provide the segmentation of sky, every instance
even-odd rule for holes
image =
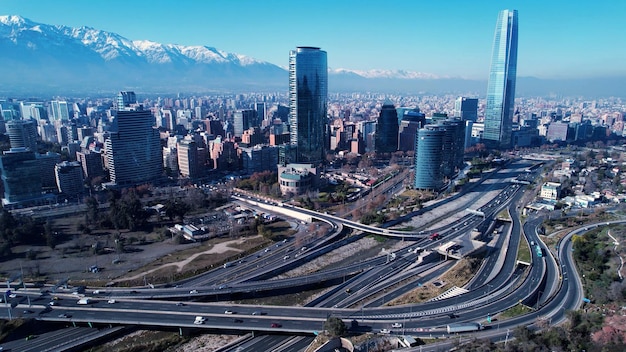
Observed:
[[[333,69],[372,70],[401,70],[421,72],[438,76],[487,80],[497,13],[504,9],[517,9],[519,19],[518,76],[532,76],[540,78],[576,78],[626,76],[626,0],[525,0],[517,1],[495,0],[178,0],[0,0],[0,15],[19,15],[35,22],[74,27],[86,26],[117,33],[131,40],[149,40],[166,44],[204,45],[231,53],[242,54],[287,68],[289,51],[298,46],[317,46],[328,52],[328,66]]]

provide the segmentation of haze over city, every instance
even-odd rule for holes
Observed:
[[[626,13],[626,2],[606,0],[589,2],[583,1],[393,1],[377,2],[325,0],[305,3],[282,0],[260,1],[134,1],[130,3],[121,0],[80,3],[70,0],[45,1],[39,0],[4,0],[0,2],[3,15],[19,15],[36,22],[77,27],[86,26],[117,33],[132,40],[149,40],[167,44],[206,45],[228,52],[241,54],[286,67],[288,50],[301,44],[323,47],[329,54],[329,67],[363,71],[372,70],[402,70],[419,72],[436,76],[485,80],[488,73],[493,33],[493,20],[501,8],[516,8],[520,14],[520,28],[518,77],[531,76],[541,78],[582,78],[626,75],[626,47],[620,44],[626,36],[623,18]]]

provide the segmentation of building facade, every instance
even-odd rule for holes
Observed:
[[[61,193],[68,196],[76,196],[84,192],[83,177],[83,173],[81,165],[79,162],[69,162],[65,161],[55,165],[55,177],[58,190]]]
[[[435,125],[427,125],[417,131],[417,135],[415,141],[415,164],[414,185],[416,189],[438,190],[442,188],[444,184],[443,160],[444,138],[446,134],[446,130],[443,126]]]
[[[518,35],[518,15],[516,10],[503,10],[499,14],[496,26],[492,53],[492,57],[487,92],[483,139],[485,143],[495,147],[506,148],[511,146],[512,121],[514,113],[514,105],[516,78]]]
[[[128,108],[116,111],[118,115],[114,118],[109,137],[105,142],[105,150],[107,154],[107,165],[111,182],[120,186],[127,186],[144,183],[158,179],[163,174],[162,157],[162,149],[160,142],[159,131],[153,127],[154,119],[150,110],[145,110],[140,106],[135,109]]]
[[[318,163],[324,160],[327,146],[327,112],[328,86],[327,53],[316,47],[299,47],[295,50],[290,51],[289,62],[289,114],[290,136],[291,143],[296,146],[296,163]]]
[[[458,97],[455,102],[454,116],[463,119],[461,120],[476,122],[478,117],[478,99],[474,98]]]
[[[396,107],[391,102],[387,101],[383,105],[376,124],[375,145],[375,149],[377,153],[392,153],[398,150],[398,143],[399,127]]]

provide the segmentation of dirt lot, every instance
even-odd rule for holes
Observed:
[[[171,237],[163,237],[162,231],[144,232],[112,231],[103,230],[93,231],[90,235],[81,234],[77,227],[83,217],[77,216],[53,220],[53,227],[64,234],[65,241],[52,249],[47,246],[19,246],[12,249],[16,259],[0,262],[0,279],[6,279],[22,272],[27,281],[44,281],[48,283],[55,283],[60,280],[69,278],[71,283],[99,285],[122,282],[124,278],[133,278],[127,284],[141,284],[173,281],[187,272],[207,269],[241,253],[262,245],[268,241],[259,236],[244,238],[218,238],[203,242],[179,244]],[[116,250],[115,236],[126,237],[124,251]],[[94,254],[94,246],[107,249],[99,254]],[[91,266],[97,266],[100,270],[96,272],[88,271]],[[282,222],[283,227],[289,228],[289,224]]]

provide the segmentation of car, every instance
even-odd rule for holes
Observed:
[[[228,288],[228,285],[224,284],[221,285],[217,288],[220,289],[220,290]]]
[[[391,330],[384,328],[380,330],[380,333],[383,334],[390,334],[391,332]]]
[[[94,290],[92,294],[96,295],[105,293],[105,291],[99,290]]]
[[[129,292],[132,294],[136,294],[140,293],[136,290],[133,290]]]
[[[227,310],[223,313],[226,314],[235,314],[235,312],[231,310]]]
[[[265,313],[261,311],[256,311],[252,312],[252,315],[265,315]]]
[[[59,300],[61,299],[57,296],[55,296],[51,299],[55,300]]]
[[[196,316],[194,322],[194,324],[199,325],[204,324],[204,323],[206,320],[207,319],[202,316]]]
[[[234,323],[243,323],[243,320],[241,319],[234,319]]]
[[[279,323],[271,323],[271,327],[274,328],[279,328],[283,326]]]
[[[179,302],[175,304],[178,306],[184,306],[186,305],[182,302]]]
[[[60,314],[57,316],[60,318],[70,318],[71,316],[71,315],[64,313]]]
[[[285,255],[283,259],[286,260],[290,259],[290,257],[291,256],[287,255],[286,256]]]
[[[109,304],[115,304],[116,302],[116,300],[114,299],[110,299],[106,302]]]
[[[31,314],[35,312],[31,310],[30,310],[25,310],[24,309],[23,314]]]
[[[49,304],[51,306],[56,306],[60,305],[59,303],[53,300],[54,301],[50,301]]]
[[[198,292],[198,291],[194,289],[195,290],[190,290],[189,293],[192,294],[197,294]]]
[[[395,323],[391,325],[393,329],[394,328],[402,328],[403,325],[400,323]]]

